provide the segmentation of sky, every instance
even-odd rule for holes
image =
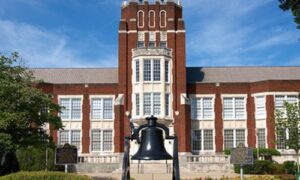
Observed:
[[[15,51],[19,53],[29,67],[49,67],[53,68],[72,67],[118,67],[118,28],[122,0],[0,0],[0,53],[6,55]],[[218,66],[300,66],[300,30],[296,28],[291,12],[283,12],[278,6],[279,0],[182,0],[186,30],[186,56],[187,66],[199,66],[203,67]]]

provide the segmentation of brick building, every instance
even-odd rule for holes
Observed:
[[[125,136],[129,134],[129,117],[137,126],[145,122],[144,118],[151,115],[157,116],[160,122],[168,126],[171,132],[177,134],[179,138],[179,150],[182,154],[217,154],[225,149],[234,147],[240,143],[250,147],[276,148],[288,152],[281,141],[275,142],[274,109],[281,109],[284,101],[297,102],[300,85],[300,67],[217,67],[213,68],[197,67],[186,67],[186,48],[185,29],[181,1],[169,0],[157,0],[154,2],[129,0],[123,2],[121,9],[121,19],[119,25],[119,64],[117,68],[76,68],[54,69],[33,69],[36,77],[45,81],[38,86],[44,91],[53,95],[55,101],[64,107],[60,115],[66,129],[62,130],[49,129],[51,134],[57,144],[71,143],[78,147],[80,155],[91,156],[117,154],[124,152],[123,141]],[[132,143],[132,153],[137,150],[136,144]],[[171,151],[171,142],[166,144],[168,151]]]

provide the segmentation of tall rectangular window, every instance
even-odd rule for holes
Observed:
[[[225,129],[224,132],[224,149],[230,149],[236,147],[240,144],[244,144],[245,146],[246,138],[245,129]]]
[[[136,116],[139,116],[140,114],[140,98],[139,94],[135,94],[135,108]]]
[[[213,150],[213,142],[214,144],[213,137],[213,130],[203,130],[204,137],[203,142],[204,140],[204,150]]]
[[[234,131],[232,130],[224,130],[224,149],[230,149],[234,147]]]
[[[151,70],[151,60],[147,59],[145,59],[144,62],[143,66],[144,68],[144,81],[151,81],[151,75],[152,77]]]
[[[135,61],[135,81],[138,82],[140,81],[140,68],[139,61]]]
[[[165,41],[160,41],[160,48],[167,48],[167,42]]]
[[[160,98],[161,100],[160,93],[153,93],[153,115],[160,115],[161,113],[161,103]]]
[[[257,129],[257,133],[258,145],[259,148],[266,148],[265,135],[265,129]]]
[[[240,145],[238,144],[242,144],[245,145],[245,130],[243,129],[236,129],[236,144],[235,145],[236,147]]]
[[[256,97],[255,98],[255,109],[256,119],[262,119],[266,118],[265,102],[265,97],[263,96],[258,96]]]
[[[59,104],[63,107],[61,112],[60,115],[63,121],[64,120],[80,120],[81,118],[81,99],[79,98],[61,98]]]
[[[224,119],[246,119],[246,107],[245,98],[243,97],[225,97],[223,100],[223,109]]]
[[[170,116],[170,94],[166,94],[165,99],[165,112],[166,114],[164,115],[169,116]]]
[[[68,143],[77,147],[78,151],[80,149],[81,145],[81,131],[79,130],[63,130],[59,131],[59,140],[58,138],[59,145],[65,145],[63,144]]]
[[[192,98],[191,109],[191,113],[192,119],[204,120],[208,120],[213,119],[214,115],[213,104],[213,98],[211,97],[205,97],[201,98]]]
[[[91,101],[91,119],[96,120],[109,120],[113,119],[113,99],[111,98],[92,98]]]
[[[192,142],[192,147],[193,151],[201,151],[202,147],[201,138],[202,140],[202,135],[201,130],[195,130],[193,131]]]
[[[282,132],[284,133],[277,133],[276,141],[277,145],[277,149],[286,149],[286,139],[287,135],[286,137],[286,131]]]
[[[144,93],[144,101],[143,105],[144,109],[144,115],[151,115],[152,110],[151,109],[151,93]]]
[[[155,41],[149,41],[148,44],[148,48],[155,48]]]
[[[160,60],[153,60],[153,81],[160,81]]]
[[[91,151],[106,152],[111,152],[113,149],[113,137],[112,130],[91,130]]]
[[[144,41],[138,41],[137,44],[137,48],[144,48],[145,46],[145,45]]]
[[[298,98],[297,95],[276,95],[275,98],[275,109],[278,111],[280,111],[284,113],[284,116],[286,116],[286,110],[284,106],[285,101],[286,102],[292,104],[296,103],[298,102]]]
[[[170,72],[170,67],[169,63],[170,65],[169,60],[168,60],[166,61],[165,62],[165,82],[168,82],[166,83],[170,82],[170,77],[169,72],[170,74],[169,70]]]

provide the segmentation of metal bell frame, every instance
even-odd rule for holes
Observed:
[[[135,140],[136,140],[139,145],[141,142],[139,135],[139,132],[146,128],[153,127],[155,127],[161,129],[165,132],[165,139],[174,140],[173,147],[173,165],[172,180],[180,180],[179,160],[178,155],[178,139],[176,135],[172,136],[170,136],[169,129],[164,125],[156,122],[157,118],[155,118],[152,114],[152,116],[145,119],[149,122],[148,123],[140,126],[136,129],[135,130],[134,126],[132,122],[130,122],[131,131],[131,135],[124,138],[124,153],[122,169],[122,180],[130,180],[130,158],[129,154],[130,150],[129,142]],[[149,124],[150,121],[155,122],[154,124]]]

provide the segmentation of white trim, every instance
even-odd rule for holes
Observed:
[[[221,94],[221,98],[223,99],[225,97],[242,97],[247,98],[248,97],[247,94]]]
[[[143,28],[144,26],[145,16],[144,11],[140,10],[137,12],[137,19],[138,19],[137,23],[137,27],[139,28]],[[139,13],[142,13],[142,18],[143,16],[142,22],[142,26],[140,26],[140,20],[141,22],[139,15]]]
[[[255,119],[257,120],[266,119],[267,115],[266,108],[266,96],[262,95],[258,96],[256,96],[254,97],[255,111]],[[264,110],[264,115],[262,116],[258,116],[257,113],[257,98],[259,97],[263,97],[264,99],[263,98]]]
[[[216,95],[214,94],[190,94],[189,97],[192,98],[197,98],[210,97],[215,99]]]
[[[225,130],[233,130],[233,148],[237,147],[238,145],[236,143],[236,130],[244,130],[245,134],[244,133],[245,137],[245,144],[244,144],[246,148],[248,145],[248,138],[247,140],[248,134],[248,129],[246,128],[224,128],[223,131],[223,148],[225,151]]]
[[[84,96],[82,95],[59,95],[57,96],[58,104],[61,105],[60,102],[61,99],[80,99],[81,107],[80,118],[78,119],[71,119],[72,107],[71,109],[72,105],[70,100],[70,105],[69,103],[71,110],[70,108],[69,117],[70,115],[69,119],[63,119],[61,116],[61,113],[59,113],[59,118],[60,116],[63,123],[64,122],[81,122],[83,119],[83,100]]]
[[[106,121],[104,122],[114,121],[115,117],[114,109],[115,101],[115,95],[90,95],[89,98],[90,112],[89,110],[90,114],[89,112],[90,121],[93,122]],[[93,119],[92,114],[92,100],[95,99],[112,99],[112,118],[110,119]],[[104,109],[103,102],[102,100],[102,110]],[[102,116],[104,115],[103,113]]]
[[[92,128],[89,130],[90,140],[89,147],[90,153],[95,153],[103,155],[108,154],[110,154],[114,152],[114,138],[115,132],[114,134],[114,129],[106,128]],[[112,147],[111,151],[103,151],[103,140],[104,136],[103,135],[103,131],[111,131],[112,133]],[[92,148],[92,131],[100,131],[101,135],[100,148],[102,150],[98,151],[93,151]]]
[[[58,139],[58,145],[60,145],[60,135],[61,131],[68,131],[68,142],[71,146],[72,145],[71,143],[72,139],[71,141],[72,138],[71,133],[73,131],[80,131],[80,148],[77,147],[78,152],[81,153],[82,151],[83,146],[82,141],[82,136],[83,138],[82,133],[82,129],[66,129],[62,130],[63,129],[57,131]]]
[[[160,27],[163,28],[167,27],[167,12],[165,10],[161,10],[160,13]],[[164,22],[165,20],[165,26],[162,26],[162,13],[165,13],[165,17]]]
[[[222,112],[222,116],[223,120],[227,121],[228,120],[239,120],[246,121],[247,119],[247,99],[248,101],[247,96],[248,98],[247,94],[221,94]],[[230,118],[226,118],[224,114],[225,114],[224,111],[224,98],[232,98],[234,99],[233,106],[234,115],[236,111],[235,100],[237,98],[244,98],[245,113],[244,116],[245,117],[239,118],[234,117]]]
[[[191,120],[198,121],[214,121],[215,119],[215,95],[213,94],[190,94],[189,96],[190,102],[193,99],[199,99],[200,97],[201,101],[202,102],[203,102],[203,98],[212,98],[212,117],[208,119],[202,118],[204,117],[197,118],[193,118],[192,115],[192,103],[189,104],[191,104],[190,109],[191,107],[191,112],[190,117],[191,115]],[[203,103],[201,108],[203,109]],[[203,114],[202,115],[203,117]]]
[[[215,142],[216,144],[215,137],[215,129],[209,128],[202,128],[198,129],[192,129],[191,132],[191,152],[196,154],[205,153],[211,153],[215,152],[216,147]],[[206,130],[212,130],[212,137],[213,141],[212,146],[213,144],[213,149],[211,150],[204,150],[204,131]],[[200,131],[201,133],[201,141],[200,139],[201,145],[201,150],[194,150],[193,148],[194,142],[193,144],[194,131]]]
[[[288,92],[268,92],[254,93],[250,95],[253,97],[257,96],[261,96],[276,95],[297,95],[300,93],[298,92],[290,92],[286,91]]]
[[[155,18],[156,18],[155,13],[155,11],[154,10],[150,10],[148,13],[148,25],[150,28],[154,28],[156,23]],[[154,17],[153,16],[154,20],[154,24],[155,25],[151,26],[151,18],[150,14],[153,13]]]

